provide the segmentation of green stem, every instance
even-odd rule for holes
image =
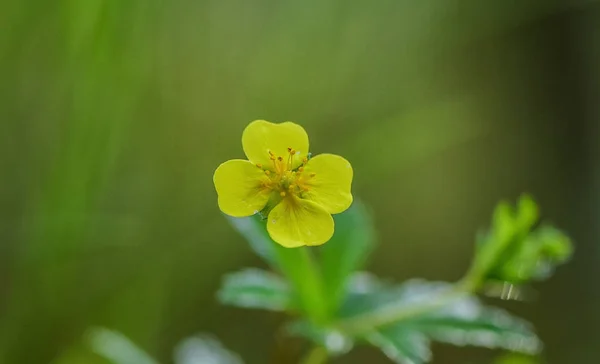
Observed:
[[[318,346],[316,346],[311,349],[311,351],[302,359],[301,364],[325,364],[328,358],[328,354],[325,348]]]
[[[281,269],[292,283],[302,303],[304,309],[307,314],[314,323],[321,324],[327,321],[328,317],[327,303],[325,299],[323,283],[319,268],[315,263],[309,247],[291,248],[276,247]]]

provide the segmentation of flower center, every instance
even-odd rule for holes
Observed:
[[[307,157],[303,158],[301,165],[294,169],[294,157],[299,153],[289,146],[287,156],[276,156],[273,152],[269,151],[272,166],[267,167],[257,164],[258,168],[262,169],[269,179],[264,185],[273,191],[278,192],[281,197],[292,196],[296,196],[302,198],[304,193],[310,191],[309,182],[315,175],[314,173],[305,173],[305,167],[309,160]]]

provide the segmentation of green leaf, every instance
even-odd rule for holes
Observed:
[[[343,299],[347,281],[353,271],[361,268],[366,261],[369,254],[373,249],[375,244],[375,231],[372,220],[365,206],[360,202],[355,200],[350,208],[342,214],[334,215],[335,223],[335,232],[331,240],[319,248],[322,273],[325,288],[327,293],[328,303],[331,311],[337,310]]]
[[[412,312],[400,320],[383,326],[373,325],[373,329],[362,338],[381,348],[386,347],[389,351],[386,355],[401,363],[420,363],[428,361],[426,339],[449,343],[455,345],[468,345],[492,348],[501,348],[513,351],[528,353],[535,353],[541,348],[541,344],[528,323],[497,308],[484,306],[475,296],[466,293],[458,296],[448,296],[453,290],[453,285],[442,282],[429,282],[422,280],[411,280],[399,285],[393,285],[377,280],[374,276],[362,273],[354,276],[349,287],[349,294],[341,311],[342,317],[346,320],[361,319],[363,325],[369,326],[369,318],[375,317],[381,312],[392,315],[396,313]],[[431,309],[419,311],[419,309],[430,305]],[[440,302],[439,307],[431,304]]]
[[[504,281],[515,284],[523,284],[533,280],[539,280],[548,278],[556,266],[567,261],[572,253],[572,245],[568,237],[556,229],[549,226],[543,226],[537,229],[533,230],[538,218],[539,212],[536,204],[529,196],[525,195],[519,199],[516,210],[506,203],[500,203],[495,210],[490,231],[488,233],[479,235],[475,260],[468,277],[478,283],[484,283],[488,280]]]
[[[158,362],[137,346],[130,340],[121,333],[104,328],[93,328],[87,334],[86,341],[93,352],[109,360],[115,364],[158,364]]]
[[[408,330],[398,325],[393,326],[369,333],[365,336],[365,340],[372,345],[379,348],[384,354],[396,363],[403,364],[419,364],[429,362],[432,356],[429,340],[426,336],[416,331]]]
[[[292,311],[296,305],[292,292],[287,282],[277,275],[263,270],[253,268],[249,268],[238,272],[228,274],[224,277],[222,286],[218,294],[218,298],[221,303],[238,307],[264,309],[275,311]]]
[[[175,364],[243,364],[242,359],[236,354],[227,349],[216,339],[206,335],[198,335],[196,336],[184,339],[181,343],[177,345],[174,355],[174,360]]]
[[[504,355],[496,359],[493,363],[496,364],[536,364],[540,362],[534,357],[516,354],[507,354],[509,355]]]
[[[262,257],[276,270],[280,272],[287,278],[300,302],[300,307],[312,320],[322,322],[328,320],[329,314],[319,270],[314,261],[312,255],[312,247],[285,248],[273,241],[268,234],[265,222],[257,215],[245,218],[228,218],[232,224],[248,241],[253,249]]]
[[[326,349],[329,355],[336,356],[344,354],[351,350],[354,344],[353,339],[337,330],[327,328],[316,325],[308,321],[303,320],[301,321],[296,321],[286,326],[287,333],[293,336],[303,337],[304,338],[311,341],[317,345]]]
[[[278,268],[276,248],[276,243],[272,241],[266,230],[265,225],[258,213],[249,217],[237,218],[225,215],[230,224],[245,238],[254,252],[275,268]]]
[[[541,347],[541,343],[532,330],[530,324],[509,314],[505,311],[494,307],[485,307],[475,297],[470,297],[458,301],[436,312],[406,322],[406,325],[426,335],[433,340],[460,346],[468,345],[491,348],[501,348],[512,351],[528,353],[537,353]]]

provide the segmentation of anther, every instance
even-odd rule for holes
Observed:
[[[287,149],[289,153],[291,153],[293,149],[290,147],[287,148]]]
[[[280,156],[276,159],[278,159],[278,161],[282,161],[284,159]]]
[[[310,176],[311,178],[316,176],[316,174],[315,173],[311,173]]]
[[[262,167],[262,164],[256,164],[256,168],[257,167],[260,169],[262,169],[263,165]]]
[[[304,171],[304,167],[299,167],[298,170],[298,172],[303,172]]]
[[[268,175],[270,175],[270,171],[269,170],[265,170],[265,174]]]
[[[281,191],[280,194],[281,197],[285,197],[286,196],[286,192],[285,191]]]
[[[308,158],[304,157],[302,161],[303,164],[306,164],[308,162]]]

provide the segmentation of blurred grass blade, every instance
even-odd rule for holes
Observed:
[[[217,340],[211,337],[204,335],[199,335],[185,339],[176,347],[174,355],[175,356],[174,360],[175,364],[243,364],[242,359],[236,354],[226,348]]]
[[[94,328],[88,332],[87,341],[92,350],[99,355],[109,360],[114,364],[158,364],[158,362],[151,357],[121,333],[104,328]]]
[[[335,215],[335,232],[331,240],[319,248],[323,280],[330,310],[337,310],[344,296],[347,281],[353,271],[361,268],[366,261],[369,254],[373,249],[375,244],[375,230],[372,219],[363,204],[355,200],[350,208],[342,214]]]
[[[263,309],[275,311],[293,311],[297,306],[292,291],[287,282],[280,277],[272,273],[258,269],[251,268],[237,272],[228,274],[224,278],[222,286],[218,294],[219,301],[224,304],[241,307]]]

